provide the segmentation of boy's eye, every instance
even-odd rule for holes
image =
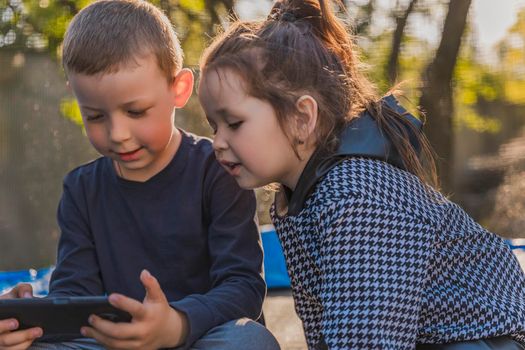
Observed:
[[[239,128],[243,122],[242,121],[238,121],[240,122],[230,123],[229,122],[228,127],[233,130],[235,130]]]
[[[89,121],[100,121],[104,116],[102,114],[99,114],[95,115],[90,115],[86,116],[86,120]]]

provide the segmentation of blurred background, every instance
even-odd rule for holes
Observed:
[[[426,132],[440,158],[438,164],[443,190],[484,226],[505,237],[525,237],[525,0],[354,0],[338,5],[340,12],[354,30],[368,74],[382,93],[401,81],[406,98],[402,103],[413,112],[419,107],[426,111]],[[97,157],[85,136],[77,106],[66,87],[64,74],[59,62],[62,36],[72,16],[92,1],[88,0],[0,0],[0,271],[44,267],[54,263],[58,231],[55,215],[64,175],[74,167]],[[198,58],[210,39],[221,26],[227,26],[229,14],[236,12],[241,19],[264,18],[273,4],[270,0],[158,0],[153,2],[169,15],[179,35],[185,54],[185,66],[192,68],[198,77]],[[187,107],[177,112],[176,122],[181,128],[210,137],[210,130],[194,96]],[[261,224],[269,223],[267,209],[273,194],[259,189],[258,195]]]

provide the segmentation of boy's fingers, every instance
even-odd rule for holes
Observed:
[[[111,338],[116,339],[124,340],[126,339],[130,340],[137,339],[141,336],[137,330],[136,324],[130,323],[115,323],[94,315],[91,315],[89,321],[91,327],[87,327],[95,330],[96,332]]]
[[[26,283],[20,283],[22,284],[18,284],[16,288],[17,294],[16,298],[32,298],[33,296],[33,290],[31,285]]]
[[[110,336],[94,328],[90,327],[82,327],[81,332],[84,336],[96,339],[99,342],[105,346],[103,347],[114,349],[138,349],[140,344],[137,340],[131,339],[118,339]]]
[[[163,302],[167,300],[156,278],[150,274],[148,270],[143,270],[140,276],[141,281],[146,289],[146,294],[145,301],[158,302]]]
[[[15,319],[7,319],[3,320],[0,320],[0,334],[15,330],[16,329],[18,328],[18,321]]]
[[[24,283],[20,283],[6,293],[0,296],[0,299],[9,299],[27,297],[32,297],[32,287],[30,284]]]
[[[12,332],[11,333],[7,333],[0,335],[0,346],[13,346],[18,345],[22,348],[22,344],[28,343],[30,344],[37,338],[41,337],[43,333],[42,329],[38,327]]]
[[[134,299],[115,293],[114,293],[109,296],[109,300],[111,304],[119,309],[126,311],[134,318],[139,318],[145,314],[145,310],[142,303]]]
[[[29,340],[22,343],[18,343],[15,345],[8,346],[6,347],[10,350],[25,350],[29,348],[33,342],[33,340]],[[0,343],[0,347],[2,347],[3,349],[3,347]]]
[[[13,288],[8,292],[0,297],[0,299],[22,298],[31,298],[33,295],[32,287],[30,284],[24,283],[20,283],[15,287]]]

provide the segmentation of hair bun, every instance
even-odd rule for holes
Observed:
[[[268,17],[268,20],[279,21],[290,22],[294,22],[298,20],[297,15],[290,11],[283,11],[279,8],[274,8],[273,10]]]
[[[294,22],[298,19],[297,18],[292,12],[288,12],[288,11],[281,14],[280,19],[281,21],[290,22]]]

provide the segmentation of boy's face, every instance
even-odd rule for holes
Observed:
[[[174,126],[174,107],[182,107],[187,99],[181,104],[177,88],[181,83],[176,80],[171,86],[158,66],[154,55],[136,59],[137,64],[124,66],[114,73],[91,75],[72,73],[68,75],[70,85],[79,104],[88,138],[98,152],[113,159],[122,176],[128,180],[145,181],[159,172],[171,161],[179,145],[180,135]],[[188,94],[192,94],[190,85]]]

